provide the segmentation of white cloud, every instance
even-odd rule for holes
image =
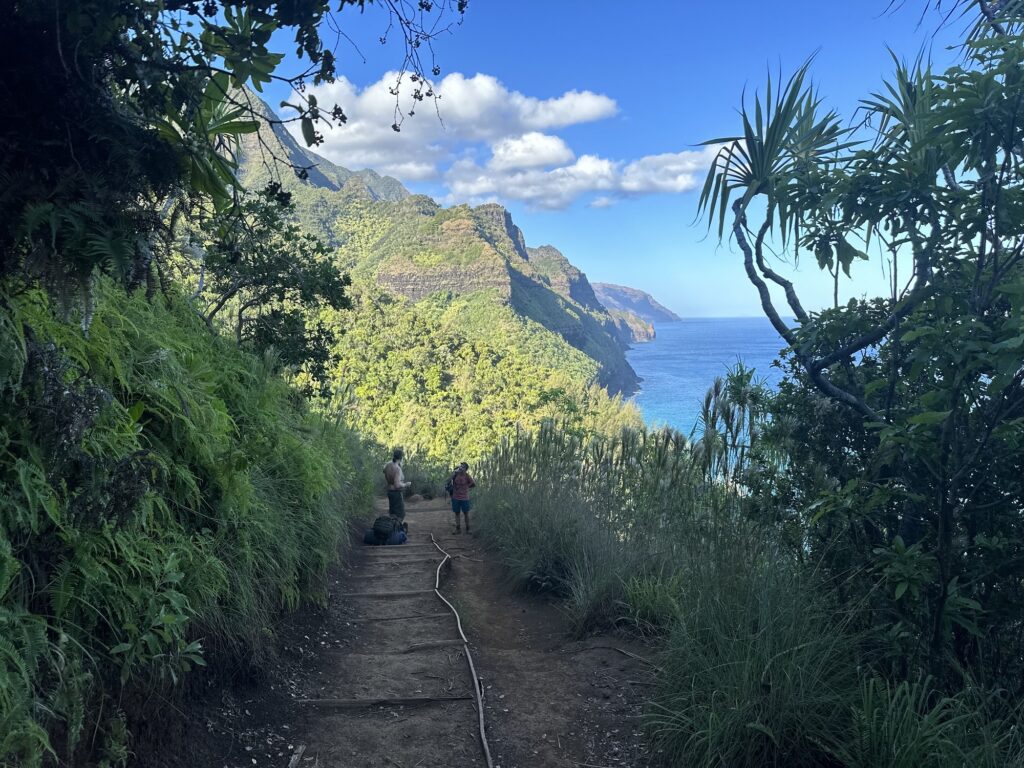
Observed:
[[[563,209],[588,191],[614,189],[616,182],[616,166],[612,161],[591,155],[583,155],[572,164],[547,170],[536,168],[498,172],[469,160],[454,163],[444,178],[454,198],[476,202],[495,196],[522,201],[539,208]]]
[[[374,170],[408,181],[426,181],[437,177],[437,166],[431,162],[424,162],[410,161],[408,162],[391,162],[374,168]]]
[[[465,143],[487,143],[497,147],[517,137],[532,140],[542,135],[537,131],[599,120],[615,115],[618,107],[612,98],[588,91],[570,91],[556,98],[538,99],[509,89],[493,76],[479,74],[469,77],[459,73],[450,74],[432,86],[439,98],[436,103],[428,98],[418,102],[412,98],[413,84],[406,80],[401,90],[400,109],[396,118],[396,98],[390,91],[396,81],[397,73],[391,72],[361,90],[343,77],[332,83],[311,88],[322,108],[331,109],[337,102],[348,116],[347,123],[333,128],[321,127],[326,141],[314,150],[336,163],[354,169],[366,167],[412,180],[429,178],[422,167],[428,163],[436,168]],[[558,137],[550,136],[542,140],[554,163],[572,161],[572,152]],[[402,168],[415,168],[416,176],[402,176]],[[297,139],[301,141],[298,124],[289,125]],[[392,124],[401,122],[401,132],[393,131]]]
[[[716,148],[651,155],[635,159],[610,159],[591,154],[577,155],[563,138],[551,132],[568,126],[606,119],[618,114],[617,103],[610,97],[585,90],[572,90],[546,100],[511,90],[491,75],[453,73],[432,85],[440,99],[416,101],[410,96],[415,86],[406,79],[401,91],[400,132],[391,128],[396,119],[396,99],[391,92],[397,73],[389,73],[362,90],[343,77],[335,83],[312,88],[324,110],[339,104],[348,116],[348,123],[334,128],[321,128],[326,141],[314,151],[341,165],[354,169],[367,167],[406,181],[438,181],[448,187],[448,202],[521,201],[535,208],[562,209],[582,198],[594,209],[611,206],[620,198],[655,193],[681,193],[693,188],[712,161]],[[290,124],[299,142],[298,125]]]
[[[498,197],[522,201],[536,208],[562,209],[590,193],[603,193],[588,203],[591,208],[604,208],[614,204],[618,198],[657,193],[680,193],[694,188],[699,183],[699,176],[708,168],[715,153],[709,149],[646,156],[631,162],[615,161],[592,155],[583,155],[574,163],[552,168],[525,168],[503,167],[492,162],[482,167],[472,160],[466,159],[454,163],[444,177],[453,199],[472,202]]]
[[[659,192],[678,193],[690,190],[698,183],[698,174],[702,174],[711,164],[719,148],[710,146],[701,150],[662,154],[647,156],[626,165],[623,170],[620,187],[621,191],[627,193],[640,193]]]
[[[556,128],[584,122],[589,122],[613,116],[617,113],[617,106],[614,100],[606,96],[587,91],[579,91],[573,90],[556,99],[539,100],[514,94],[513,99],[525,126],[540,129]]]
[[[501,139],[492,146],[492,158],[487,165],[494,170],[507,170],[517,168],[548,167],[556,165],[564,165],[573,161],[576,155],[560,137],[535,132],[531,132],[518,137]]]

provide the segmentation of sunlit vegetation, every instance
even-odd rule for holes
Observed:
[[[577,432],[614,433],[623,427],[641,424],[637,410],[593,383],[599,366],[594,360],[486,294],[452,298],[441,296],[415,303],[387,296],[368,286],[357,295],[354,310],[327,314],[327,326],[345,328],[336,347],[337,363],[329,378],[335,393],[328,407],[341,410],[360,432],[383,443],[404,445],[446,465],[462,459],[472,461],[487,454],[495,443],[522,430],[533,430],[548,419],[563,419]]]

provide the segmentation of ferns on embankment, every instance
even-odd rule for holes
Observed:
[[[183,302],[148,301],[112,290],[103,293],[87,339],[76,327],[56,321],[41,294],[4,298],[0,329],[0,763],[29,766],[87,753],[102,764],[121,765],[130,745],[122,706],[134,690],[168,688],[200,664],[246,667],[263,663],[271,645],[273,620],[280,611],[322,596],[322,579],[348,514],[367,503],[369,492],[358,442],[350,432],[309,412],[303,400],[272,369],[274,365],[210,334]]]

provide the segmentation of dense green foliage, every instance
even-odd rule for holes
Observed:
[[[162,241],[177,205],[203,204],[224,212],[237,203],[235,146],[239,136],[256,132],[259,114],[239,93],[246,85],[258,90],[276,78],[300,89],[305,82],[331,82],[336,74],[333,46],[320,37],[319,25],[347,6],[365,6],[364,0],[294,0],[283,4],[268,0],[170,0],[156,3],[124,0],[15,1],[0,34],[0,63],[5,74],[0,90],[9,117],[0,132],[0,277],[22,272],[41,279],[65,300],[82,289],[87,306],[94,272],[103,271],[132,287],[153,280],[168,249]],[[405,69],[417,74],[412,94],[422,99],[422,58],[446,13],[462,14],[465,1],[431,3],[415,12],[389,4],[385,10],[406,41]],[[345,121],[342,110],[305,97],[294,108],[308,145],[321,141],[316,128],[324,120]],[[275,32],[292,34],[294,49],[308,69],[286,78],[274,72],[284,56],[267,48]]]
[[[441,207],[424,196],[413,196],[397,201],[375,200],[351,190],[332,193],[323,200],[317,190],[307,187],[292,190],[300,220],[309,228],[328,221],[326,230],[311,230],[338,244],[337,264],[358,280],[377,283],[389,293],[415,300],[442,295],[460,297],[481,292],[474,300],[479,307],[469,319],[471,332],[487,331],[487,323],[473,323],[486,307],[497,316],[507,314],[506,305],[538,326],[536,334],[553,336],[548,346],[570,347],[570,357],[578,359],[577,350],[599,364],[589,375],[587,383],[599,383],[614,391],[632,392],[637,380],[624,357],[624,346],[614,319],[599,305],[586,279],[555,249],[526,249],[522,235],[505,210],[496,205]],[[544,261],[536,256],[542,250],[557,255]],[[550,366],[552,358],[542,361]]]
[[[181,299],[169,307],[108,289],[100,301],[89,338],[54,319],[44,297],[30,293],[6,302],[0,430],[0,623],[0,702],[4,703],[0,756],[24,765],[36,764],[45,748],[68,758],[78,750],[98,755],[125,749],[122,685],[165,687],[211,656],[221,666],[258,664],[267,651],[277,612],[322,595],[321,578],[333,557],[346,516],[369,503],[358,443],[350,433],[311,414],[288,385],[273,374],[274,362],[255,357],[212,335]],[[63,733],[62,740],[47,747],[46,731]]]
[[[778,401],[774,445],[791,451],[789,470],[757,486],[766,515],[791,517],[799,526],[803,549],[827,572],[844,598],[870,604],[867,626],[880,629],[877,651],[898,676],[928,673],[945,689],[959,690],[966,670],[988,685],[1012,687],[1024,671],[1020,605],[1024,539],[1024,363],[1024,173],[1019,148],[1024,136],[1024,48],[1017,25],[972,43],[962,64],[938,76],[923,65],[898,65],[893,81],[863,103],[873,130],[867,141],[842,129],[836,114],[818,115],[817,99],[801,72],[744,118],[744,134],[728,138],[701,199],[721,227],[732,194],[733,232],[766,313],[791,348],[789,378]],[[804,312],[793,285],[765,262],[772,233],[796,255],[812,253],[837,282],[867,256],[850,242],[876,244],[889,258],[892,283],[890,298],[853,302],[815,314]],[[785,289],[786,305],[798,321],[794,328],[784,323],[769,291],[771,285]]]
[[[780,390],[768,394],[741,371],[708,395],[703,436],[693,445],[677,436],[626,433],[620,440],[577,440],[553,430],[519,437],[498,451],[483,473],[485,533],[504,554],[522,583],[559,589],[583,628],[593,621],[623,623],[663,637],[662,671],[649,713],[650,732],[675,765],[1006,766],[1024,764],[1021,730],[1021,601],[1024,487],[1024,211],[1020,209],[1024,37],[1020,3],[986,4],[962,63],[939,76],[923,65],[898,65],[893,81],[863,103],[868,119],[847,131],[834,113],[824,113],[803,69],[742,112],[743,133],[725,137],[700,201],[712,224],[735,238],[766,313],[788,346]],[[887,257],[893,295],[808,313],[771,254],[814,258],[839,286],[875,246]]]
[[[359,441],[335,420],[314,415],[284,371],[300,370],[310,385],[323,378],[333,337],[309,318],[312,307],[344,308],[346,279],[325,257],[324,247],[286,221],[288,200],[278,185],[247,193],[236,179],[239,137],[256,134],[262,114],[243,96],[276,78],[295,86],[334,78],[334,57],[317,30],[333,9],[325,2],[147,1],[15,2],[0,32],[1,93],[8,108],[0,137],[0,696],[0,762],[21,765],[76,761],[116,765],[126,762],[131,719],[155,714],[131,705],[138,690],[165,696],[194,666],[216,659],[219,673],[262,663],[270,648],[276,614],[322,594],[320,582],[348,513],[368,503]],[[407,17],[393,5],[388,12],[408,43],[405,68],[421,74],[419,46],[429,49],[431,13]],[[273,71],[284,56],[268,49],[272,35],[287,31],[310,68],[286,79]],[[327,113],[311,98],[300,98],[297,117],[310,144]],[[145,296],[123,294],[145,284]],[[233,342],[215,335],[230,327]]]
[[[272,182],[260,192],[244,194],[232,211],[195,217],[181,237],[183,244],[180,255],[170,261],[179,280],[190,288],[193,307],[212,330],[222,329],[233,335],[237,342],[261,354],[273,349],[283,365],[305,369],[307,393],[324,381],[338,331],[330,330],[316,318],[321,308],[338,310],[351,305],[344,291],[351,281],[329,260],[327,247],[315,237],[302,232],[292,218],[291,195]]]
[[[742,112],[742,132],[725,138],[700,200],[711,224],[735,238],[766,313],[787,343],[785,381],[772,395],[741,370],[708,393],[701,438],[641,430],[638,413],[607,393],[636,386],[619,335],[640,331],[602,309],[585,277],[552,248],[530,249],[504,208],[442,207],[388,179],[317,162],[250,91],[269,83],[282,56],[267,49],[275,31],[288,30],[311,68],[285,82],[330,81],[335,61],[316,30],[330,9],[324,0],[16,2],[0,34],[1,94],[8,109],[0,144],[0,761],[24,766],[80,760],[112,767],[126,762],[138,691],[168,692],[199,664],[258,666],[270,651],[275,614],[317,597],[346,517],[369,502],[362,439],[403,445],[422,460],[416,489],[429,491],[438,464],[481,459],[483,529],[523,586],[562,594],[580,631],[616,624],[658,639],[665,651],[646,721],[670,761],[703,766],[1021,766],[1024,566],[1024,165],[1024,3],[983,3],[961,64],[938,76],[922,64],[898,65],[894,79],[862,104],[866,120],[847,130],[834,113],[824,113],[803,69]],[[889,260],[892,296],[808,313],[770,254],[812,257],[840,286],[876,246]],[[418,50],[429,48],[430,10],[465,10],[465,2],[387,6],[408,43],[405,67],[423,75]],[[309,146],[327,112],[311,95],[291,107]],[[281,178],[271,159],[299,171]],[[415,98],[433,95],[417,76]]]
[[[484,292],[460,297],[437,296],[417,303],[392,298],[370,287],[361,287],[354,311],[324,313],[327,328],[345,328],[335,348],[338,363],[328,377],[336,392],[331,408],[344,409],[350,422],[363,434],[385,444],[404,446],[447,465],[462,460],[473,461],[487,454],[498,441],[521,430],[532,430],[548,419],[565,419],[575,431],[613,433],[623,427],[640,425],[638,411],[594,384],[598,363]]]

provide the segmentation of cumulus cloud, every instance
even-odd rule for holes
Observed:
[[[498,197],[522,201],[535,208],[562,209],[590,193],[604,193],[589,202],[590,207],[599,208],[610,207],[619,198],[655,193],[679,193],[694,188],[714,158],[714,150],[708,149],[646,156],[632,162],[616,161],[592,155],[583,155],[574,163],[552,168],[521,168],[496,166],[493,161],[483,167],[472,160],[465,159],[453,164],[444,178],[454,200],[480,202]]]
[[[575,160],[575,154],[560,137],[535,132],[531,132],[521,136],[501,139],[492,146],[492,157],[488,164],[490,168],[501,171],[518,168],[545,167],[567,164]]]
[[[579,123],[598,120],[613,116],[617,113],[617,106],[615,101],[606,96],[587,91],[579,91],[573,90],[556,99],[539,100],[515,94],[513,100],[525,126],[540,129],[557,128]]]
[[[326,141],[315,150],[335,163],[351,168],[369,167],[410,180],[422,180],[437,174],[437,166],[466,144],[489,144],[505,153],[506,162],[514,162],[516,150],[521,154],[530,142],[539,145],[553,164],[572,161],[572,152],[559,138],[538,132],[603,119],[616,115],[617,103],[609,97],[589,91],[569,91],[555,98],[541,99],[510,90],[492,75],[478,74],[470,77],[454,72],[433,85],[439,101],[428,99],[418,102],[412,100],[410,82],[405,82],[396,118],[396,100],[390,89],[394,86],[398,73],[391,72],[361,90],[343,77],[334,82],[309,89],[325,108],[339,103],[349,119],[346,124],[322,130]],[[403,177],[402,170],[413,168],[417,175]],[[300,141],[298,125],[289,126]],[[391,126],[398,121],[402,129],[397,133]],[[429,176],[425,171],[426,164],[435,168]],[[519,139],[520,145],[507,144]]]
[[[657,192],[678,193],[690,190],[697,184],[698,174],[702,174],[711,164],[718,149],[710,146],[698,151],[685,151],[647,156],[627,164],[623,169],[621,179],[620,188],[623,193],[642,193]]]
[[[578,156],[564,139],[553,132],[568,126],[607,119],[616,115],[619,108],[613,98],[586,90],[572,90],[550,98],[536,98],[508,88],[494,76],[453,73],[432,85],[439,98],[436,104],[429,98],[419,102],[412,100],[410,83],[406,81],[396,114],[396,98],[391,92],[398,74],[391,72],[361,90],[345,78],[310,89],[325,109],[339,103],[348,117],[347,124],[323,130],[325,142],[314,150],[332,161],[349,168],[371,168],[409,182],[436,181],[448,187],[447,202],[521,201],[534,208],[562,209],[583,198],[593,208],[609,207],[622,198],[655,193],[681,193],[693,188],[712,161],[716,148],[650,155],[634,159],[610,159],[587,153]],[[290,125],[300,143],[297,124]],[[401,131],[391,128],[397,120]]]
[[[452,198],[474,202],[500,197],[522,201],[539,208],[563,209],[587,192],[613,189],[616,183],[616,166],[612,161],[591,155],[583,155],[572,164],[547,170],[536,168],[518,169],[505,172],[495,172],[491,167],[481,167],[470,159],[455,162],[444,177]]]

